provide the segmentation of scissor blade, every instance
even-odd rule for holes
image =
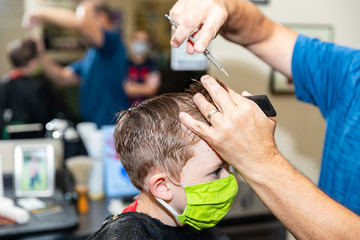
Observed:
[[[205,51],[203,53],[204,55],[208,60],[210,62],[221,71],[227,76],[229,76],[229,75],[219,62],[218,62],[208,50],[209,49],[205,49]]]
[[[229,76],[229,75],[219,62],[215,59],[209,51],[210,50],[206,49],[205,50],[203,53],[203,54],[208,60],[210,62],[227,76]],[[165,17],[169,19],[170,23],[177,28],[178,28],[178,26],[172,18],[167,14],[165,14]],[[196,39],[195,39],[192,35],[188,38],[195,44]]]

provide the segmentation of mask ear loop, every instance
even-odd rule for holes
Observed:
[[[154,198],[168,210],[177,218],[179,214],[167,203],[162,199],[160,199],[156,197]]]
[[[185,188],[185,185],[182,184],[177,182],[171,178],[168,174],[164,173],[163,174],[167,176],[172,183],[178,186],[180,186],[184,188]]]
[[[179,214],[166,202],[162,199],[160,199],[156,197],[154,198],[161,204],[168,210],[169,210],[177,219]],[[185,185],[184,185],[180,183],[178,183],[171,178],[168,174],[164,173],[162,174],[166,175],[173,184],[180,186],[184,188],[185,188]]]

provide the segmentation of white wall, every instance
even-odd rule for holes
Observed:
[[[11,0],[0,0],[0,82],[3,75],[7,73],[10,69],[9,60],[8,62],[6,51],[7,43],[14,39],[21,38],[25,35],[21,27],[21,24],[23,12],[23,6],[22,1],[16,0],[17,1]]]
[[[213,42],[211,49],[214,55],[229,73],[230,77],[228,78],[216,69],[212,67],[210,69],[210,74],[216,76],[230,87],[239,92],[246,90],[254,94],[267,94],[271,100],[278,114],[278,123],[275,136],[278,147],[282,154],[313,182],[317,184],[320,170],[322,150],[325,130],[325,122],[317,108],[309,104],[299,102],[294,95],[282,96],[276,95],[272,95],[269,90],[270,67],[245,50],[241,47],[227,41],[218,36]],[[360,31],[356,28],[360,20],[360,1],[352,0],[343,1],[331,0],[320,0],[316,1],[304,0],[300,1],[292,0],[270,0],[269,4],[259,6],[265,15],[278,22],[288,24],[329,24],[333,26],[334,30],[334,41],[339,44],[351,46],[356,48],[360,48]],[[288,239],[292,239],[291,235]]]

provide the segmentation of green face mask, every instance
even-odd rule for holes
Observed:
[[[176,182],[169,178],[174,184],[184,187],[187,201],[187,205],[182,215],[180,215],[167,203],[161,199],[156,198],[161,204],[171,212],[174,216],[178,218],[180,222],[190,225],[198,230],[215,226],[225,215],[229,210],[236,195],[238,190],[238,184],[233,174],[228,175],[230,176],[221,179],[202,184],[187,186]]]

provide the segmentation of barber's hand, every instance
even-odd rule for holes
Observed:
[[[35,41],[37,49],[38,55],[40,56],[45,53],[45,44],[42,38],[33,38],[34,42]]]
[[[41,10],[32,10],[30,11],[25,13],[22,20],[22,27],[26,29],[31,29],[37,26],[42,23],[43,19],[42,20]]]
[[[217,34],[219,30],[226,20],[228,16],[227,5],[227,0],[178,0],[177,2],[170,11],[170,15],[179,26],[175,31],[171,40],[171,45],[174,47],[178,47],[197,29],[200,31],[194,36],[197,40],[194,46],[188,42],[187,51],[190,54],[194,53],[194,50],[199,53],[203,52],[210,42]]]
[[[203,95],[197,93],[194,97],[194,101],[202,113],[213,126],[209,126],[199,121],[195,120],[189,115],[183,112],[180,113],[180,119],[185,126],[207,141],[223,159],[233,166],[241,173],[248,171],[255,168],[278,153],[274,140],[274,133],[276,122],[276,118],[268,118],[258,106],[252,101],[244,97],[229,89],[229,92],[219,85],[216,80],[209,76],[203,76],[200,80],[211,96],[216,106],[213,105],[206,100]],[[217,108],[221,111],[211,111]]]

